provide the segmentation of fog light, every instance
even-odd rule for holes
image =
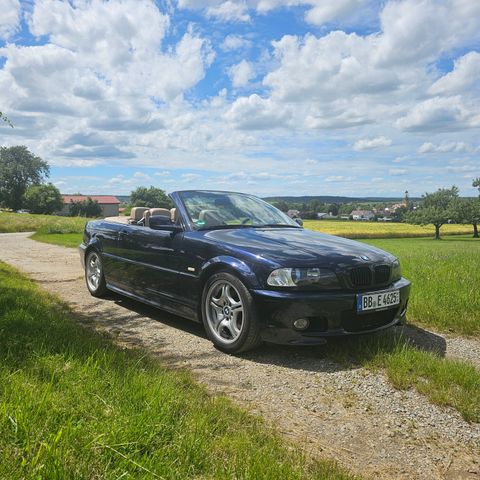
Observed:
[[[295,320],[293,324],[296,329],[300,330],[304,330],[308,328],[309,324],[309,320],[305,318],[302,318]]]

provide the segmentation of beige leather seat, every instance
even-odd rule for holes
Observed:
[[[131,222],[135,223],[142,219],[144,216],[145,211],[150,210],[146,207],[133,207],[131,211],[130,218]]]
[[[150,227],[150,219],[151,215],[150,210],[146,210],[144,213],[144,226],[146,227]]]
[[[199,214],[199,221],[203,221],[206,226],[216,226],[224,224],[224,221],[220,214],[217,210],[202,210]]]
[[[176,223],[178,219],[177,210],[176,208],[172,208],[171,210],[170,208],[170,213],[171,219],[174,224]]]
[[[150,211],[150,215],[161,215],[166,216],[170,218],[171,215],[170,210],[169,210],[165,208],[151,208]]]

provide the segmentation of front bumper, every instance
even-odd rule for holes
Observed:
[[[296,292],[265,290],[252,290],[259,317],[263,320],[262,337],[265,341],[282,344],[309,345],[326,343],[326,337],[355,335],[379,331],[390,327],[402,321],[406,314],[411,282],[403,278],[389,286],[376,290],[400,289],[400,304],[395,307],[373,312],[358,314],[356,310],[356,297],[358,292]],[[310,324],[308,328],[302,331],[295,329],[293,322],[300,318],[308,318]],[[376,291],[372,289],[367,292]]]

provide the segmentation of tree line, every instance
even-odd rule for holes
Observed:
[[[51,214],[62,210],[64,203],[62,195],[56,186],[51,183],[45,183],[51,171],[48,163],[32,153],[26,146],[13,146],[11,147],[0,147],[0,206],[16,211],[23,209],[36,214]],[[99,203],[88,197],[85,201],[71,202],[69,206],[69,215],[74,216],[97,217],[102,215],[102,209]]]

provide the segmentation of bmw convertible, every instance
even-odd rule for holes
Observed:
[[[80,253],[88,289],[93,296],[101,297],[109,290],[202,323],[208,336],[216,347],[225,352],[236,353],[255,348],[263,341],[294,345],[311,345],[325,343],[328,337],[354,335],[382,330],[401,322],[406,314],[411,282],[402,277],[398,259],[389,253],[365,244],[304,229],[282,212],[255,196],[240,193],[213,191],[180,191],[170,194],[174,209],[133,207],[130,217],[114,217],[88,222],[85,228]]]

